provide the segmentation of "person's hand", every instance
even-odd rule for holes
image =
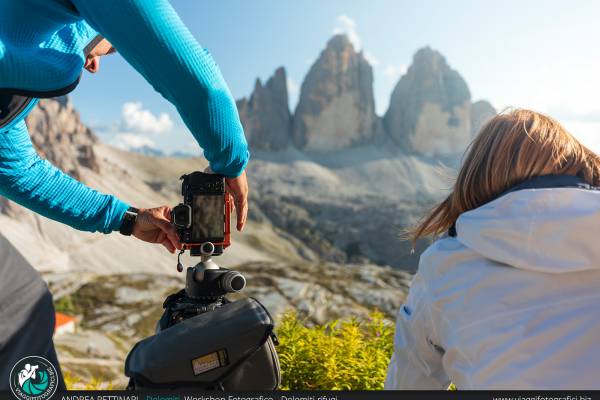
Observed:
[[[88,72],[93,73],[98,72],[100,65],[100,58],[105,55],[114,53],[116,50],[108,40],[102,39],[86,56],[84,67]]]
[[[174,253],[176,249],[182,249],[175,227],[170,223],[171,209],[167,205],[149,209],[139,209],[138,215],[133,230],[132,235],[143,241],[151,243],[159,243],[166,247],[169,252]]]
[[[248,210],[248,184],[245,170],[241,175],[235,178],[226,178],[226,183],[227,191],[233,196],[237,217],[237,230],[242,231],[246,222]]]

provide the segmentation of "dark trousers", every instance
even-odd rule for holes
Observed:
[[[55,312],[51,293],[39,274],[18,252],[4,237],[0,236],[0,391],[10,390],[9,385],[9,377],[11,369],[21,359],[28,356],[40,356],[45,358],[54,365],[58,373],[58,390],[65,389],[64,381],[60,368],[52,339],[55,321]]]

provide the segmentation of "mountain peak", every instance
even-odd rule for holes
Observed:
[[[330,38],[326,45],[326,50],[331,50],[342,51],[348,49],[355,50],[353,45],[347,35],[343,33],[338,33]]]
[[[376,132],[377,120],[374,109],[373,82],[373,70],[361,52],[356,52],[347,36],[339,33],[331,38],[317,60],[311,67],[301,87],[300,98],[295,112],[293,126],[293,136],[296,146],[301,149],[312,150],[334,150],[371,142]]]
[[[286,73],[284,67],[279,67],[263,86],[259,78],[249,99],[238,100],[237,105],[240,116],[250,147],[263,150],[279,150],[287,147],[291,136],[291,117],[288,104],[287,81]]]
[[[417,64],[421,62],[425,62],[433,60],[440,60],[446,63],[445,57],[438,51],[433,49],[429,46],[424,46],[416,51],[413,57],[413,63]]]
[[[448,65],[444,56],[439,52],[427,46],[418,50],[413,57],[413,62],[392,92],[389,108],[384,117],[385,128],[390,136],[405,149],[429,156],[441,156],[456,155],[462,153],[470,141],[471,136],[470,103],[470,91],[463,77]]]

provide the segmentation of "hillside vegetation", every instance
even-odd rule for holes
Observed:
[[[318,325],[310,327],[305,325],[306,320],[299,318],[295,312],[287,312],[282,318],[276,331],[280,343],[277,348],[282,371],[282,384],[280,388],[284,390],[379,390],[383,389],[387,368],[393,349],[393,325],[384,319],[384,314],[375,311],[366,319],[353,318],[348,320],[336,320],[323,325]],[[91,378],[83,378],[71,372],[64,373],[67,388],[71,390],[80,389],[92,390],[109,389],[120,389],[109,382],[102,379],[103,374],[98,370],[98,375]]]

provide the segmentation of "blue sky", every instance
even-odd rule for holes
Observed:
[[[285,66],[289,76],[290,102],[293,110],[304,75],[334,32],[343,31],[366,53],[374,68],[376,108],[380,114],[385,111],[391,91],[417,49],[429,45],[444,54],[452,67],[458,70],[468,83],[474,100],[486,98],[498,109],[510,106],[533,108],[556,117],[595,151],[600,152],[600,52],[598,48],[600,40],[600,1],[568,1],[552,0],[471,1],[337,0],[287,0],[172,0],[173,5],[200,43],[209,49],[218,63],[235,97],[239,98],[250,94],[256,78],[267,79],[278,66]],[[103,58],[100,73],[93,75],[86,74],[72,97],[85,122],[91,125],[105,140],[124,145],[152,144],[166,151],[198,149],[172,106],[159,95],[118,55]]]

